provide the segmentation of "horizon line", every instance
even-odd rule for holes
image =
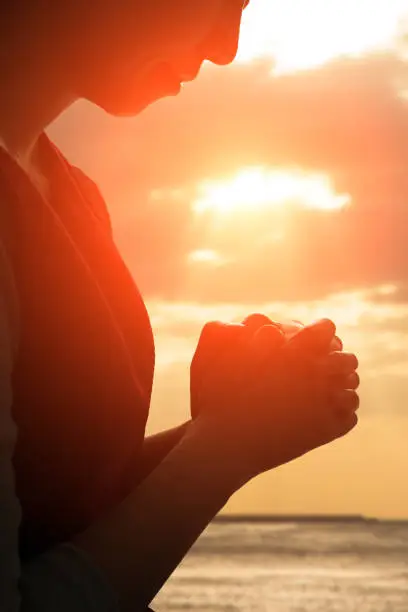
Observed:
[[[368,516],[361,514],[321,514],[315,513],[297,514],[285,513],[281,514],[249,513],[220,513],[212,521],[219,522],[243,522],[247,521],[254,522],[287,522],[291,521],[296,522],[316,522],[320,521],[325,522],[371,522],[394,523],[408,523],[408,517],[394,518],[382,518],[374,516]]]

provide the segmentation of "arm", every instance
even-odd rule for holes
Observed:
[[[276,353],[274,367],[260,377],[263,352],[260,347],[254,353],[244,339],[249,337],[244,326],[210,324],[203,332],[193,361],[191,374],[192,408],[198,400],[204,411],[192,421],[181,441],[136,489],[115,509],[74,539],[74,544],[85,551],[102,570],[118,595],[122,612],[142,610],[150,603],[207,525],[235,491],[256,474],[291,460],[328,441],[332,418],[327,406],[326,378],[309,367],[309,359],[301,358],[301,352],[288,348]],[[274,334],[285,340],[279,330],[271,328]],[[334,333],[330,324],[325,334],[330,336]],[[271,398],[277,401],[275,411],[271,406]],[[211,351],[221,359],[209,359]],[[295,374],[300,385],[292,385]],[[322,415],[329,422],[321,425]]]
[[[120,609],[127,612],[143,610],[153,599],[201,533],[234,492],[246,481],[242,467],[226,453],[225,440],[216,438],[213,427],[209,428],[198,420],[192,423],[183,439],[133,493],[107,516],[75,539],[74,544],[86,552],[103,571],[120,598]]]
[[[171,429],[146,437],[142,447],[140,460],[141,468],[138,477],[138,482],[144,480],[163,460],[174,447],[178,444],[189,428],[191,421],[187,421],[181,425]]]

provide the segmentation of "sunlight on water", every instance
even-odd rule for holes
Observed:
[[[211,525],[155,601],[157,610],[207,612],[357,612],[405,612],[408,608],[408,524],[401,526],[373,523],[346,523],[288,524],[284,530],[276,529],[274,524],[219,524]]]

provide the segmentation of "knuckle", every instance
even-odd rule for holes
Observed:
[[[344,353],[345,357],[344,358],[347,364],[351,369],[356,370],[358,367],[358,361],[357,356],[353,353]]]
[[[219,337],[226,325],[222,322],[217,320],[212,320],[204,324],[200,336],[199,343],[206,345],[212,342]]]
[[[338,351],[333,351],[329,354],[328,358],[331,368],[351,372],[355,371],[358,367],[358,361],[357,357],[353,353],[349,353]]]
[[[336,431],[334,438],[335,439],[341,438],[345,436],[353,430],[356,426],[358,422],[358,418],[356,414],[352,413],[346,417],[343,417],[339,423],[337,424]]]
[[[348,362],[353,369],[357,369],[359,365],[358,359],[356,355],[353,353],[347,353],[347,358]]]
[[[327,318],[321,318],[317,323],[321,326],[319,327],[324,327],[327,332],[333,336],[335,336],[336,332],[336,326],[334,322],[331,319]]]
[[[273,321],[265,315],[260,313],[252,313],[243,319],[243,324],[247,326],[252,327],[256,329],[269,324]]]
[[[194,362],[201,358],[203,354],[205,354],[213,344],[214,340],[217,336],[222,322],[216,321],[210,321],[205,323],[201,331],[195,352],[193,359],[193,363]]]
[[[220,321],[216,320],[212,320],[207,322],[206,322],[203,328],[201,333],[204,334],[210,333],[215,330],[219,328],[222,324]]]
[[[281,330],[276,326],[272,324],[265,324],[256,331],[256,337],[258,338],[267,339],[282,338],[283,340],[283,334]]]
[[[336,335],[335,334],[333,341],[333,345],[336,346],[336,350],[342,350],[343,348],[343,343],[340,337]]]
[[[347,389],[354,391],[358,388],[359,384],[359,380],[358,376],[354,373],[348,377],[346,381],[346,385]]]
[[[358,408],[359,402],[359,396],[355,390],[349,389],[347,389],[343,391],[343,392],[345,400],[349,406],[350,408],[354,410]]]

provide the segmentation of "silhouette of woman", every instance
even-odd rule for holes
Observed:
[[[250,317],[241,324],[209,323],[203,329],[191,367],[191,421],[154,437],[144,437],[154,370],[154,341],[145,304],[114,244],[107,208],[94,182],[67,161],[45,134],[46,127],[78,98],[87,99],[115,116],[133,116],[163,96],[178,94],[181,80],[195,78],[204,59],[227,65],[236,54],[242,10],[246,4],[241,0],[86,0],[13,0],[2,5],[0,48],[1,78],[0,121],[1,388],[0,425],[0,610],[82,611],[145,610],[205,527],[236,490],[257,475],[350,432],[357,422],[357,362],[354,355],[330,350],[336,329],[327,319],[301,330],[290,341],[266,316]]]

